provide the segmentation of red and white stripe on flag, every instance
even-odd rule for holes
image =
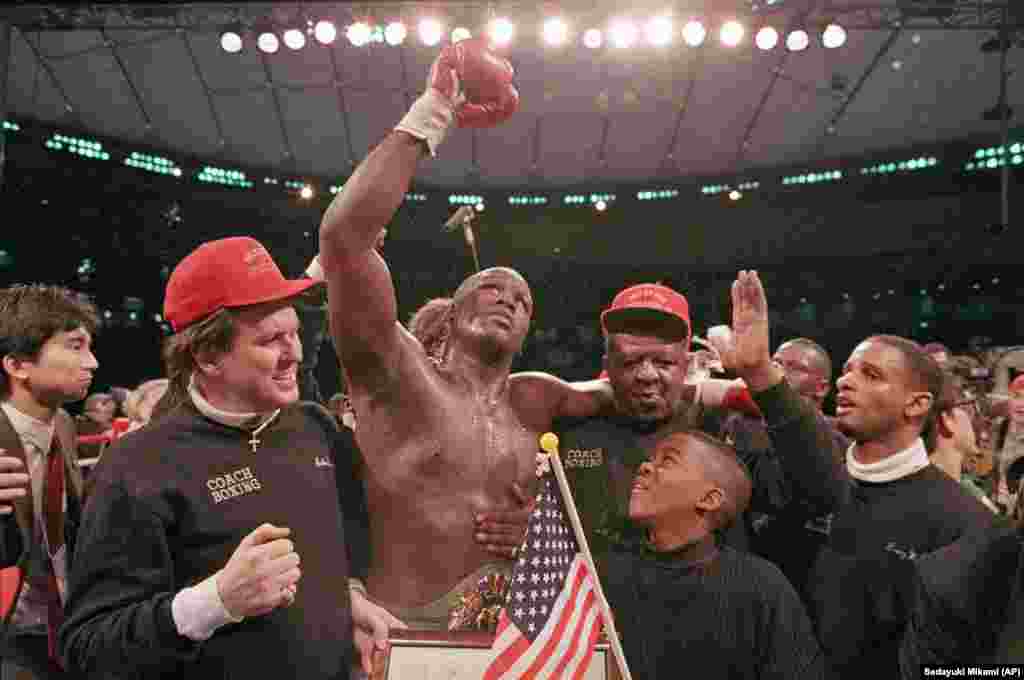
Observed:
[[[577,553],[569,568],[563,587],[554,602],[546,622],[538,633],[531,635],[520,630],[515,613],[510,618],[507,608],[502,610],[492,650],[493,658],[484,676],[484,680],[544,680],[579,679],[585,675],[593,659],[593,653],[601,627],[601,616],[593,577],[582,554]]]

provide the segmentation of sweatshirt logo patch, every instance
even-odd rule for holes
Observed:
[[[320,468],[333,468],[336,466],[325,456],[315,456],[314,461],[315,467]]]
[[[213,500],[216,505],[228,499],[235,498],[257,492],[262,489],[262,485],[248,466],[207,480],[206,484]]]
[[[593,468],[601,466],[604,461],[603,448],[595,448],[593,449],[570,449],[566,451],[564,458],[565,468]]]

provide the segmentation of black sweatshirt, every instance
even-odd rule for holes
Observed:
[[[261,444],[253,453],[247,433],[210,421],[188,404],[121,440],[106,453],[94,473],[96,485],[83,519],[69,585],[68,618],[60,633],[61,651],[71,669],[152,678],[217,679],[267,677],[335,680],[348,677],[353,644],[345,541],[334,466],[339,442],[337,425],[320,406],[302,402],[284,409],[277,419],[260,433]],[[170,608],[174,594],[222,569],[244,536],[265,522],[289,528],[303,571],[294,605],[221,628],[205,643],[195,643],[177,633]]]
[[[716,558],[703,566],[676,560],[670,555],[655,554],[643,556],[614,551],[609,557],[603,581],[622,639],[631,674],[638,680],[656,680],[688,676],[709,680],[811,680],[825,677],[824,657],[808,617],[795,591],[777,568],[761,558],[724,547]]]
[[[815,618],[820,638],[833,665],[841,677],[858,678],[871,676],[879,680],[898,676],[898,650],[912,604],[903,585],[908,577],[900,570],[913,569],[911,560],[950,544],[970,532],[984,529],[992,523],[993,514],[944,473],[930,465],[911,475],[888,483],[850,482],[849,493],[842,508],[834,516],[828,541],[815,562],[809,582],[812,614]],[[892,569],[879,571],[869,566],[882,558],[884,551],[905,559],[888,561]]]

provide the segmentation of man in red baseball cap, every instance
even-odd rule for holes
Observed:
[[[297,370],[302,357],[294,298],[317,283],[310,279],[286,280],[264,247],[253,238],[237,237],[204,243],[181,261],[168,280],[164,312],[175,331],[165,347],[168,375],[178,395],[178,405],[139,431],[120,439],[96,468],[89,516],[81,531],[60,648],[70,667],[84,674],[116,674],[126,666],[145,676],[220,679],[229,664],[232,674],[333,679],[347,676],[353,656],[353,618],[363,626],[401,626],[400,622],[365,600],[350,600],[347,575],[352,551],[366,548],[346,545],[344,515],[350,499],[339,476],[347,465],[337,457],[342,442],[336,422],[320,405],[298,401]]]

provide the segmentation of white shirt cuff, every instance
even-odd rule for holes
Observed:
[[[307,276],[316,281],[324,281],[325,279],[323,270],[320,261],[319,255],[316,255],[309,264],[305,272]]]
[[[199,642],[207,640],[220,628],[231,623],[241,622],[242,617],[233,617],[224,606],[218,591],[215,574],[196,585],[179,591],[172,601],[172,617],[179,634],[194,641]]]

